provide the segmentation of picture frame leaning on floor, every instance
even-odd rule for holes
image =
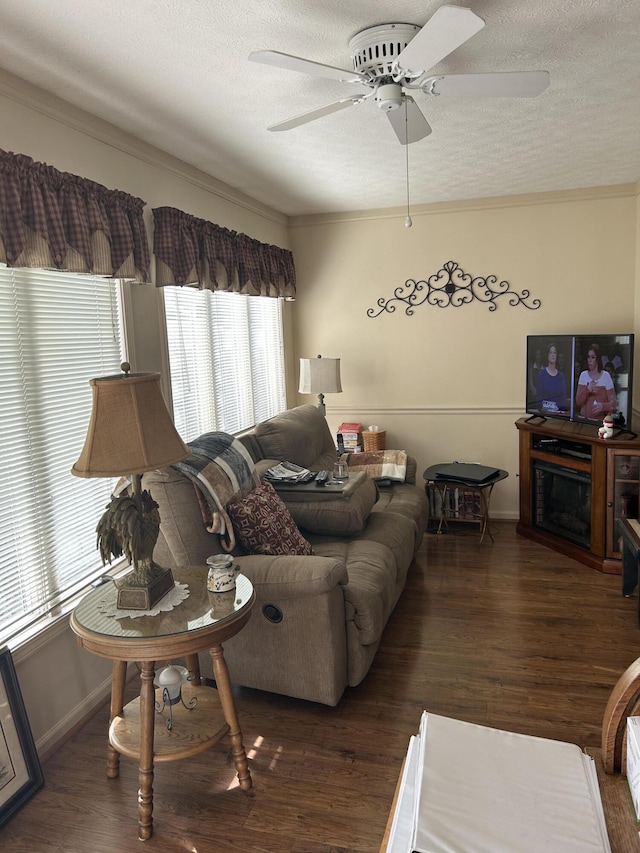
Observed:
[[[44,777],[32,734],[15,669],[9,648],[5,646],[0,649],[0,828],[4,825],[36,792],[44,783]]]

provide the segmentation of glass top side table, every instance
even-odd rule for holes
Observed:
[[[205,751],[228,733],[240,788],[246,791],[251,787],[251,778],[222,644],[241,630],[250,618],[255,596],[251,583],[243,574],[238,575],[233,593],[209,593],[206,587],[207,566],[198,566],[174,570],[175,581],[188,584],[190,595],[172,610],[153,616],[116,618],[108,614],[115,605],[117,592],[115,584],[100,587],[87,595],[71,615],[70,624],[78,639],[78,643],[92,653],[113,660],[113,670],[107,764],[107,776],[115,779],[119,774],[119,759],[121,754],[139,761],[139,839],[146,840],[153,835],[153,792],[154,760],[165,761],[180,759]],[[191,711],[178,704],[172,709],[176,728],[186,736],[178,739],[163,726],[156,727],[155,661],[186,657],[188,667],[194,675],[194,683],[183,687],[183,697],[187,706],[197,699],[195,710]],[[137,661],[141,668],[140,696],[123,708],[127,661]],[[210,649],[217,691],[200,684],[197,652]]]

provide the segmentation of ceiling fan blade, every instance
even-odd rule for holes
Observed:
[[[385,112],[389,121],[401,144],[406,145],[420,140],[431,134],[432,130],[425,118],[413,99],[409,96],[404,95],[404,104],[399,108]]]
[[[476,74],[467,74],[436,76],[424,80],[420,86],[421,90],[427,94],[434,95],[457,96],[508,97],[535,97],[543,92],[549,86],[549,74],[545,71],[533,71],[531,72],[503,72]]]
[[[415,77],[427,71],[472,37],[484,27],[484,21],[469,9],[460,7],[446,5],[439,8],[430,19],[414,37],[399,55],[396,64],[405,74],[398,75]]]
[[[349,71],[280,52],[271,50],[262,50],[250,53],[248,58],[252,61],[282,68],[292,71],[309,74],[314,76],[348,82],[358,83],[366,80],[365,75],[355,71]]]
[[[325,116],[352,106],[361,102],[362,99],[358,97],[348,98],[327,105],[278,123],[267,128],[270,131],[284,131],[292,129]]]

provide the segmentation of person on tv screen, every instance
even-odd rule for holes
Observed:
[[[578,385],[576,395],[576,404],[580,407],[580,415],[591,420],[601,420],[605,414],[617,411],[617,400],[613,380],[610,373],[603,368],[598,345],[594,343],[589,346],[587,354],[587,370],[582,371],[578,379]]]
[[[552,413],[566,413],[569,408],[569,402],[565,377],[563,373],[557,366],[558,354],[556,345],[552,343],[547,348],[547,364],[538,371],[536,395],[539,408],[544,412]]]

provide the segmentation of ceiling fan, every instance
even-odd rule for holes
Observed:
[[[285,131],[372,99],[386,115],[401,144],[406,145],[418,141],[431,134],[431,128],[413,98],[406,90],[418,90],[427,96],[471,96],[536,97],[549,86],[549,74],[545,71],[480,73],[427,76],[427,72],[484,27],[484,21],[468,8],[446,5],[440,7],[422,28],[412,24],[394,23],[371,27],[356,34],[348,43],[354,69],[350,71],[272,50],[254,51],[249,56],[249,60],[315,76],[366,86],[370,91],[353,95],[270,126],[269,131]]]

